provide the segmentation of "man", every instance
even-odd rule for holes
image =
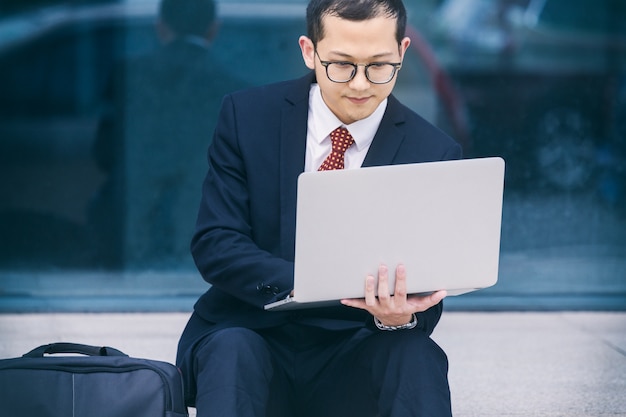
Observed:
[[[307,9],[308,34],[298,40],[306,66],[313,71],[303,78],[232,94],[225,98],[208,158],[209,167],[191,250],[200,273],[212,286],[199,300],[180,341],[177,361],[185,377],[188,403],[197,407],[198,416],[264,416],[277,417],[312,416],[450,416],[446,355],[429,337],[441,315],[443,291],[424,297],[405,295],[406,272],[403,266],[381,266],[377,277],[363,277],[367,296],[361,300],[343,300],[341,306],[284,312],[264,312],[263,305],[286,297],[293,289],[293,271],[297,175],[304,171],[319,169],[331,151],[330,132],[343,125],[355,141],[345,152],[345,168],[430,161],[460,158],[460,146],[390,95],[410,40],[404,36],[406,13],[401,0],[312,0]],[[391,296],[386,279],[394,272],[396,276],[395,296]]]
[[[109,254],[109,263],[131,267],[179,267],[184,260],[191,269],[195,266],[189,254],[189,241],[194,231],[187,219],[196,217],[198,196],[205,170],[204,149],[214,127],[222,96],[244,85],[216,62],[211,52],[210,43],[217,31],[216,8],[213,0],[161,0],[156,30],[161,46],[150,53],[125,61],[117,69],[109,94],[113,110],[103,118],[95,150],[100,167],[108,174],[107,181],[93,208],[94,218],[102,246],[99,254]],[[116,226],[111,224],[111,213],[116,213]]]

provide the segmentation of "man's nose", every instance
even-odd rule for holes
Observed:
[[[352,89],[359,90],[369,88],[371,82],[367,79],[366,72],[366,67],[363,65],[358,65],[356,70],[356,74],[350,82],[350,86]]]

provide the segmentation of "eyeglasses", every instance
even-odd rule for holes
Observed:
[[[325,67],[327,76],[330,81],[338,83],[346,83],[350,81],[356,76],[359,66],[363,66],[365,70],[365,75],[369,82],[376,84],[385,84],[390,82],[401,67],[403,63],[376,62],[368,64],[358,64],[346,61],[323,61],[320,57],[316,50],[315,53],[320,61],[321,65]]]

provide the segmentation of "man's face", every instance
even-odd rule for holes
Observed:
[[[323,18],[324,36],[317,44],[317,57],[312,41],[304,36],[299,39],[305,64],[311,69],[315,70],[316,76],[324,101],[334,114],[346,125],[368,117],[372,114],[381,102],[389,96],[396,82],[396,76],[387,84],[373,84],[366,79],[364,67],[359,66],[356,76],[350,81],[345,83],[337,83],[328,79],[325,68],[319,61],[339,61],[366,64],[377,62],[401,62],[410,43],[409,38],[404,38],[399,46],[395,38],[396,20],[388,17],[380,17],[358,22],[350,21],[328,15]]]

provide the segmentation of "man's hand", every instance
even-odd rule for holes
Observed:
[[[367,276],[365,284],[365,299],[346,299],[340,301],[343,305],[366,310],[379,319],[385,326],[399,326],[410,322],[413,314],[418,312],[422,312],[439,303],[447,294],[445,290],[435,292],[429,295],[423,296],[407,296],[406,287],[406,271],[404,265],[400,264],[396,269],[395,287],[392,296],[389,288],[388,273],[387,265],[380,265],[378,272],[378,297],[376,297],[376,281],[375,277],[371,275]]]

